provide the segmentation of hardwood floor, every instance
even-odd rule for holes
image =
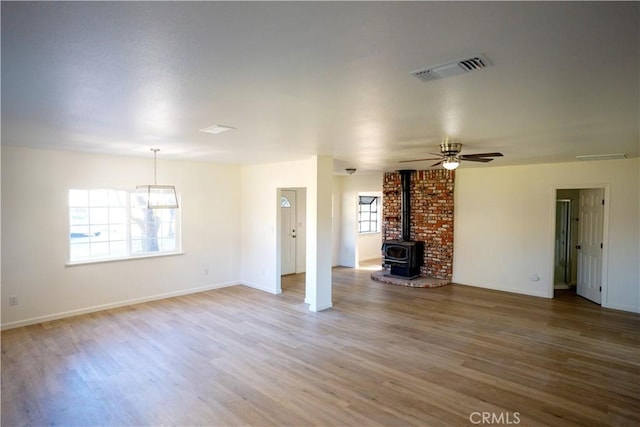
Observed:
[[[567,293],[551,300],[454,285],[431,289],[399,287],[370,281],[367,269],[334,269],[333,309],[318,313],[309,312],[304,302],[304,275],[283,277],[283,294],[276,296],[242,286],[238,286],[90,314],[2,332],[2,426],[81,425],[203,425],[220,426],[259,425],[425,426],[507,424],[560,426],[581,425],[640,425],[640,316],[606,309]]]

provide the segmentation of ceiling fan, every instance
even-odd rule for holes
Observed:
[[[462,144],[460,143],[451,142],[446,138],[440,145],[441,154],[431,153],[437,158],[428,158],[399,161],[402,163],[414,162],[432,160],[439,160],[430,167],[441,165],[448,170],[453,170],[457,168],[461,161],[469,161],[486,163],[492,161],[494,157],[502,157],[504,154],[497,152],[461,155]]]

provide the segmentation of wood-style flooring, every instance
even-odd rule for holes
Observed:
[[[456,285],[430,289],[400,287],[371,281],[367,269],[335,268],[332,309],[317,313],[309,312],[304,302],[304,275],[283,277],[283,295],[271,295],[242,285],[74,317],[2,332],[2,426],[186,425],[193,426],[361,426],[536,425],[553,426],[640,425],[640,315],[604,309],[568,292],[550,300]]]

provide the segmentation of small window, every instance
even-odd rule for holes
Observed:
[[[359,196],[358,213],[358,233],[375,233],[380,231],[379,226],[380,223],[379,218],[379,197],[375,196]]]
[[[180,251],[178,213],[178,209],[147,209],[140,199],[140,194],[135,192],[107,189],[71,189],[69,193],[69,259],[71,263],[163,254]]]
[[[291,204],[289,200],[286,196],[281,196],[281,208],[291,208]]]

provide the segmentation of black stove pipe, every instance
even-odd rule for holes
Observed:
[[[402,190],[401,197],[401,223],[402,227],[401,232],[401,241],[410,241],[411,211],[411,199],[410,195],[411,183],[411,175],[415,170],[399,170],[401,178],[401,186]]]

